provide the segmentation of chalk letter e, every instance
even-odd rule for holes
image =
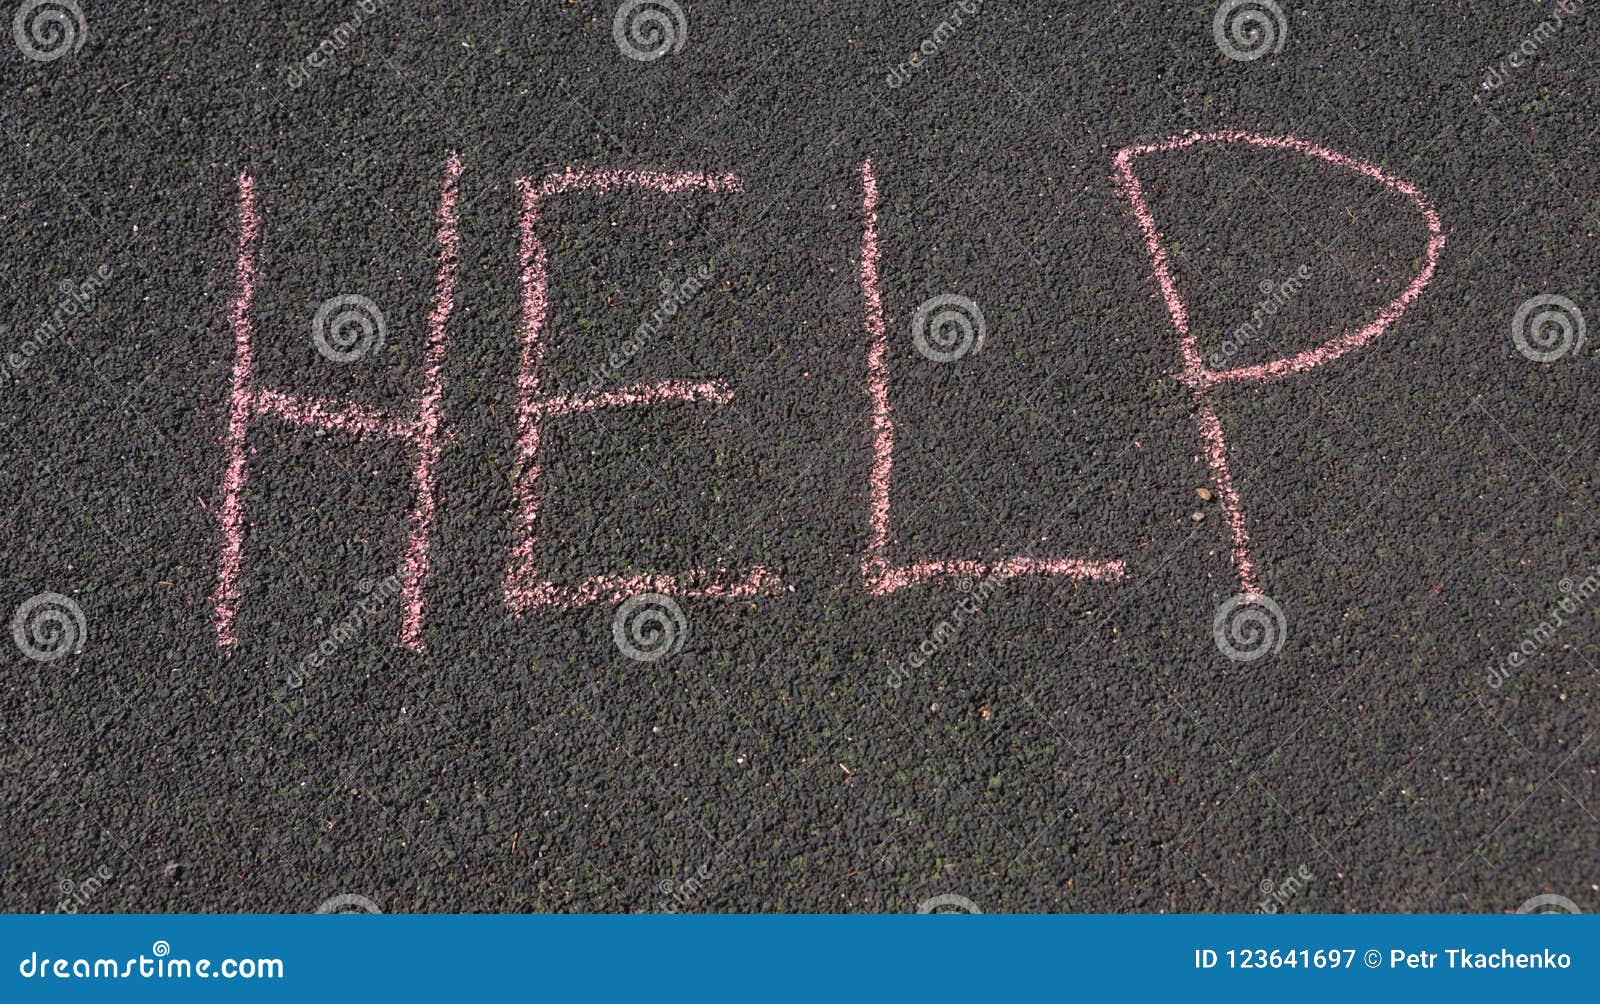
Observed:
[[[565,415],[608,408],[642,407],[673,402],[726,404],[733,396],[724,381],[671,380],[625,387],[614,391],[554,396],[542,395],[538,378],[544,344],[542,335],[549,307],[547,254],[537,235],[539,204],[545,198],[573,190],[607,191],[630,187],[665,194],[699,191],[719,192],[739,189],[738,177],[652,171],[569,171],[546,178],[537,188],[525,177],[518,182],[522,198],[520,245],[522,352],[518,384],[518,441],[520,473],[514,493],[522,537],[514,549],[505,584],[505,601],[514,615],[536,607],[564,608],[599,602],[620,602],[635,594],[649,592],[691,597],[744,598],[774,590],[780,581],[775,573],[760,565],[741,570],[693,569],[677,574],[600,574],[569,585],[547,581],[537,571],[535,554],[539,508],[538,482],[540,475],[538,453],[545,421]]]

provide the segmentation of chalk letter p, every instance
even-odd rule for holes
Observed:
[[[1139,223],[1155,277],[1180,340],[1182,370],[1179,376],[1193,391],[1198,427],[1233,539],[1233,559],[1244,595],[1258,595],[1260,591],[1252,559],[1242,504],[1231,480],[1222,423],[1207,399],[1206,391],[1223,384],[1262,384],[1330,362],[1369,343],[1390,327],[1416,299],[1432,278],[1445,237],[1439,216],[1416,187],[1370,163],[1288,136],[1274,137],[1236,131],[1204,134],[1190,134],[1154,144],[1127,147],[1114,154],[1115,179]],[[1171,152],[1199,145],[1241,143],[1269,150],[1290,151],[1333,164],[1370,179],[1410,201],[1423,216],[1429,231],[1424,264],[1412,281],[1369,322],[1291,356],[1256,365],[1217,370],[1208,367],[1198,351],[1196,335],[1190,330],[1186,305],[1175,284],[1163,235],[1157,226],[1131,163],[1146,154]]]

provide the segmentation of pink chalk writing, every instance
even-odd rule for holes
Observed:
[[[1414,185],[1391,175],[1375,165],[1290,136],[1266,136],[1240,131],[1226,131],[1202,134],[1189,134],[1154,144],[1130,146],[1115,153],[1116,180],[1141,229],[1152,270],[1179,338],[1181,369],[1179,376],[1193,392],[1198,430],[1232,536],[1232,558],[1244,595],[1260,594],[1242,504],[1231,477],[1222,422],[1205,396],[1207,390],[1228,383],[1261,384],[1329,362],[1364,346],[1388,329],[1414,302],[1432,278],[1445,238],[1441,218]],[[1138,157],[1175,151],[1200,145],[1240,143],[1264,149],[1293,152],[1328,162],[1368,178],[1410,201],[1422,215],[1429,231],[1424,264],[1411,282],[1368,323],[1339,334],[1318,345],[1288,357],[1261,364],[1220,370],[1208,369],[1200,354],[1196,335],[1190,329],[1186,305],[1172,275],[1169,255],[1132,165]]]
[[[224,437],[228,459],[222,477],[219,519],[222,540],[218,579],[213,598],[215,632],[219,645],[232,648],[238,641],[234,625],[238,606],[244,531],[243,494],[247,478],[247,431],[252,418],[266,415],[297,426],[335,430],[362,438],[394,438],[408,441],[415,453],[414,481],[417,495],[409,515],[407,540],[401,565],[402,599],[401,645],[419,652],[423,647],[424,590],[430,574],[429,541],[435,510],[435,472],[442,447],[440,403],[443,395],[443,367],[458,275],[457,187],[462,168],[459,158],[453,154],[446,163],[437,219],[438,268],[429,325],[422,391],[414,414],[398,415],[352,403],[293,396],[256,386],[253,369],[251,312],[256,280],[255,257],[261,230],[254,181],[247,171],[239,175],[239,237],[235,296],[229,315],[235,342],[228,418]]]
[[[1417,187],[1365,161],[1294,138],[1223,130],[1123,148],[1114,155],[1114,178],[1139,227],[1153,276],[1179,338],[1178,377],[1192,393],[1197,434],[1232,537],[1231,558],[1244,595],[1261,593],[1243,503],[1231,473],[1226,436],[1213,396],[1227,385],[1259,386],[1329,363],[1366,345],[1388,330],[1422,294],[1435,272],[1446,235],[1439,216]],[[1134,169],[1136,159],[1202,146],[1230,144],[1293,153],[1334,165],[1373,181],[1416,208],[1429,229],[1422,264],[1414,278],[1375,317],[1297,353],[1259,364],[1213,369],[1202,359],[1167,247]],[[218,516],[221,541],[213,609],[218,645],[235,647],[245,529],[245,491],[250,455],[247,438],[252,421],[268,418],[295,427],[335,431],[361,439],[401,440],[413,450],[415,490],[398,577],[402,585],[401,645],[423,649],[424,596],[431,574],[430,541],[436,510],[436,478],[445,439],[442,411],[444,363],[460,268],[456,205],[462,162],[451,154],[445,166],[436,222],[438,255],[420,395],[411,409],[393,410],[258,387],[254,370],[252,309],[262,226],[255,183],[248,170],[238,176],[238,249],[229,319],[234,345]],[[664,171],[568,169],[534,182],[521,178],[518,256],[521,340],[516,427],[520,471],[512,490],[517,538],[504,581],[504,598],[512,613],[620,601],[644,591],[716,599],[746,599],[775,592],[782,585],[778,573],[764,566],[592,575],[567,584],[550,581],[538,568],[541,442],[547,422],[601,410],[729,404],[734,392],[723,380],[668,379],[571,394],[545,393],[540,385],[550,304],[548,256],[539,234],[541,203],[566,193],[635,191],[656,197],[740,191],[743,183],[736,175]],[[858,275],[867,337],[866,384],[872,436],[866,545],[858,569],[870,595],[881,596],[937,579],[1049,576],[1114,582],[1127,574],[1123,560],[1015,555],[999,559],[935,559],[896,564],[891,503],[895,434],[890,388],[889,342],[880,276],[879,184],[870,158],[859,165],[863,221]]]
[[[877,233],[879,187],[870,158],[860,165],[863,204],[863,232],[859,269],[868,337],[867,391],[870,402],[873,447],[869,486],[869,532],[867,546],[860,560],[860,571],[872,595],[883,595],[936,578],[950,577],[1006,579],[1026,575],[1055,575],[1087,579],[1117,580],[1125,574],[1125,564],[1119,560],[1101,561],[1071,558],[1036,559],[1020,556],[989,562],[970,560],[936,560],[903,565],[890,564],[887,554],[891,539],[890,498],[894,440],[894,427],[889,389],[888,343],[879,277],[880,252]]]
[[[219,575],[213,603],[216,635],[220,645],[227,647],[238,643],[233,624],[238,602],[238,579],[242,558],[242,495],[246,472],[245,434],[254,405],[252,390],[252,351],[250,307],[253,300],[255,279],[254,255],[260,223],[255,204],[254,182],[247,172],[238,177],[239,199],[239,246],[236,267],[236,294],[229,316],[236,346],[230,388],[229,416],[224,435],[229,454],[222,481],[222,498],[219,514],[222,543],[219,556]]]
[[[539,453],[544,423],[551,418],[600,409],[700,403],[727,404],[733,392],[721,381],[668,380],[587,394],[546,396],[541,393],[539,378],[545,343],[543,333],[549,306],[548,256],[538,235],[539,205],[545,199],[568,191],[608,191],[631,188],[664,194],[735,191],[742,183],[733,175],[645,171],[567,171],[547,177],[537,188],[527,179],[518,179],[522,199],[519,256],[521,290],[522,344],[519,383],[518,437],[521,471],[514,491],[521,537],[515,546],[504,589],[507,605],[515,615],[539,607],[567,608],[599,602],[619,602],[635,594],[649,592],[718,599],[742,599],[773,591],[779,584],[777,573],[759,565],[740,570],[695,569],[675,574],[595,575],[570,585],[548,581],[537,571],[536,554],[539,507]]]

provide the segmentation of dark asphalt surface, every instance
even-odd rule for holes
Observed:
[[[15,35],[0,35],[0,355],[0,610],[9,625],[39,593],[63,594],[74,639],[47,662],[0,635],[0,907],[12,911],[308,911],[343,893],[387,911],[906,911],[946,893],[998,911],[1506,911],[1544,892],[1600,910],[1600,597],[1581,585],[1600,565],[1595,340],[1541,363],[1518,351],[1512,320],[1530,297],[1560,294],[1595,321],[1600,55],[1592,13],[1565,13],[1515,67],[1503,62],[1555,14],[1530,3],[1280,5],[1280,51],[1244,61],[1223,54],[1209,4],[988,4],[952,23],[952,4],[683,2],[676,52],[637,61],[613,37],[614,3],[122,4],[53,1],[83,45],[58,59],[30,58]],[[1224,128],[1298,137],[1384,167],[1428,196],[1449,233],[1435,279],[1391,331],[1355,354],[1271,385],[1214,392],[1264,589],[1284,611],[1282,651],[1254,661],[1230,660],[1213,641],[1213,614],[1237,590],[1221,508],[1195,495],[1209,480],[1172,329],[1110,159],[1120,147]],[[1153,157],[1139,168],[1205,352],[1248,318],[1266,283],[1311,274],[1230,365],[1280,358],[1372,317],[1419,269],[1426,234],[1417,215],[1365,180],[1291,155],[1230,148]],[[614,603],[511,616],[501,590],[516,541],[517,183],[571,167],[736,173],[743,191],[713,195],[572,194],[549,201],[539,223],[551,262],[546,387],[571,392],[667,379],[726,380],[733,402],[592,413],[552,421],[542,445],[540,563],[551,579],[763,564],[782,575],[781,592],[753,600],[683,599],[678,652],[636,662],[613,641]],[[435,273],[434,219],[445,158],[460,153],[461,273],[445,366],[443,453],[422,655],[398,646],[399,602],[363,611],[361,588],[397,572],[414,488],[406,446],[252,421],[237,650],[219,649],[213,629],[238,238],[235,176],[254,175],[263,219],[254,320],[257,380],[276,390],[397,409],[417,396]],[[861,580],[872,450],[862,298],[860,162],[870,157],[882,187],[879,232],[895,418],[892,561],[1043,555],[1125,559],[1122,582],[1011,579],[956,629],[938,631],[964,594],[948,579],[873,598]],[[986,317],[983,350],[946,364],[922,358],[910,337],[917,306],[939,293],[971,297]],[[345,293],[369,297],[385,316],[385,342],[351,364],[319,355],[311,334],[318,305]],[[607,363],[663,296],[704,264],[712,276],[636,355]],[[83,307],[46,331],[66,295],[104,270]],[[938,652],[891,687],[892,669],[938,633]],[[327,662],[297,676],[305,656],[332,638]],[[928,40],[898,87],[886,79]]]

